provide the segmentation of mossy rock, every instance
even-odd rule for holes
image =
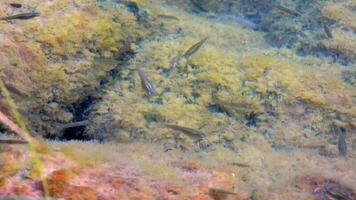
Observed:
[[[0,76],[12,94],[25,117],[30,120],[28,124],[31,128],[31,132],[43,135],[61,135],[61,131],[56,127],[74,120],[76,107],[89,96],[93,96],[101,86],[101,82],[110,78],[110,73],[121,67],[118,65],[97,63],[94,58],[123,59],[122,55],[130,51],[130,43],[144,36],[146,32],[137,21],[134,15],[123,7],[111,8],[100,8],[95,5],[95,1],[66,1],[37,4],[37,11],[42,14],[38,17],[30,20],[11,23],[1,22],[3,37],[0,43],[0,57],[2,62]],[[24,4],[24,9],[30,5]]]

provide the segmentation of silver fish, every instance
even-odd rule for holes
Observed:
[[[23,140],[19,140],[7,139],[0,139],[0,144],[28,144],[28,142]]]
[[[159,14],[158,17],[166,19],[169,19],[179,21],[179,18],[176,17],[171,15]]]
[[[30,12],[28,13],[23,13],[10,16],[8,16],[0,18],[0,20],[13,20],[18,19],[22,20],[29,19],[40,16],[40,13],[36,12]]]
[[[243,17],[238,16],[238,15],[220,14],[216,14],[214,17],[215,19],[220,21],[223,22],[231,22],[236,23],[245,28],[249,29],[254,30],[258,29],[258,25],[249,20]]]
[[[272,8],[273,7],[279,10],[288,14],[296,17],[300,17],[301,15],[301,14],[295,11],[290,9],[278,4],[272,4]]]
[[[341,156],[346,156],[347,154],[347,148],[346,137],[346,133],[344,131],[340,130],[339,132],[338,145],[338,149]]]
[[[174,130],[183,132],[185,134],[195,138],[203,138],[205,135],[206,134],[202,132],[191,128],[181,126],[170,124],[165,124],[165,126]]]
[[[331,187],[329,190],[328,188],[326,192],[332,197],[334,198],[332,199],[343,200],[351,200],[351,198],[350,198],[346,195],[338,191],[334,190]]]
[[[231,165],[239,167],[247,167],[247,168],[251,166],[243,163],[233,162],[229,164],[231,164]]]
[[[325,22],[323,22],[323,26],[325,33],[328,37],[328,38],[332,39],[333,37],[333,36],[328,26]]]
[[[87,120],[83,120],[85,121],[80,121],[68,123],[61,126],[59,126],[59,129],[63,130],[71,128],[81,127],[89,125],[89,121]]]
[[[180,53],[178,53],[177,56],[176,56],[171,60],[170,65],[170,69],[174,69],[179,63],[180,59],[182,58],[182,54]]]
[[[237,193],[221,189],[215,188],[209,188],[209,192],[217,194],[221,194],[232,195],[237,195]]]
[[[147,95],[150,96],[154,95],[155,93],[154,88],[152,84],[146,75],[138,68],[137,70],[140,78],[141,80],[141,85],[144,90],[145,90]]]
[[[205,43],[208,38],[209,37],[205,37],[205,38],[201,40],[195,44],[186,51],[183,56],[186,58],[189,58],[191,56],[200,49],[203,44]]]

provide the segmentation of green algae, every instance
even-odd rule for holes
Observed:
[[[112,8],[104,10],[97,7],[94,1],[62,1],[39,5],[33,2],[41,16],[35,19],[24,22],[20,22],[15,25],[2,23],[4,30],[11,30],[14,34],[5,31],[5,37],[1,43],[2,49],[0,53],[4,63],[1,67],[1,77],[7,85],[10,85],[22,94],[26,95],[26,99],[15,96],[16,101],[20,104],[22,109],[28,113],[26,117],[30,121],[29,125],[32,130],[42,135],[61,135],[62,133],[56,128],[59,124],[69,122],[73,119],[72,109],[68,109],[78,102],[83,101],[100,86],[100,81],[108,79],[107,75],[117,67],[112,65],[101,65],[93,61],[94,57],[112,58],[129,50],[128,41],[132,41],[144,36],[145,32],[132,14],[122,8]],[[58,18],[62,22],[58,26]],[[17,68],[11,68],[14,64]]]

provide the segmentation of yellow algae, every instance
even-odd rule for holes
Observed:
[[[256,79],[259,77],[264,76],[265,78],[258,80],[258,84],[263,84],[259,91],[265,91],[269,87],[275,87],[279,85],[288,91],[288,95],[283,95],[284,99],[288,101],[292,101],[296,98],[317,105],[323,105],[326,103],[323,95],[318,86],[320,84],[314,75],[315,69],[306,69],[302,67],[296,62],[287,61],[286,59],[282,58],[267,56],[259,54],[247,57],[242,61],[242,65],[246,70],[247,79]],[[339,86],[335,85],[334,87],[336,88]]]
[[[61,26],[57,26],[57,20],[52,18],[45,20],[45,26],[34,28],[28,27],[33,30],[38,30],[35,32],[40,42],[46,43],[52,47],[55,54],[68,56],[74,54],[86,45],[85,41],[92,40],[96,40],[99,42],[94,44],[93,48],[103,51],[110,47],[114,47],[117,45],[115,42],[119,43],[121,38],[120,36],[120,32],[117,33],[113,30],[119,30],[119,26],[113,23],[111,17],[105,14],[91,15],[83,11],[75,11],[62,17]]]
[[[355,117],[353,88],[343,83],[338,65],[329,59],[299,56],[292,50],[267,48],[264,39],[264,32],[245,30],[241,26],[208,19],[203,13],[192,15],[176,8],[170,8],[155,1],[126,1],[122,4],[113,1],[114,6],[96,6],[93,1],[73,1],[50,1],[37,6],[43,16],[27,22],[0,24],[5,29],[16,29],[15,34],[7,31],[1,41],[0,59],[4,61],[0,71],[2,77],[15,77],[16,83],[24,77],[29,79],[16,86],[35,99],[28,104],[34,113],[41,113],[38,122],[30,123],[44,134],[61,135],[59,130],[42,131],[41,126],[55,126],[88,116],[78,116],[77,111],[89,112],[89,124],[84,131],[89,138],[113,140],[122,144],[117,144],[73,141],[61,142],[49,142],[49,146],[82,164],[92,165],[119,162],[143,172],[150,181],[179,180],[186,175],[193,176],[209,177],[208,170],[224,170],[238,189],[251,194],[251,198],[255,198],[253,188],[259,188],[258,194],[267,194],[266,197],[281,189],[280,185],[286,185],[286,191],[294,184],[296,177],[321,174],[339,181],[349,172],[340,170],[344,163],[353,164],[350,160],[324,157],[337,155],[336,140],[329,125],[337,119],[337,124],[347,132],[346,143],[354,145],[354,136],[348,134]],[[321,42],[329,50],[340,52],[349,57],[353,57],[352,44],[346,44],[339,35]],[[172,68],[171,60],[205,37],[209,38],[200,49],[188,58],[183,58]],[[142,69],[154,86],[157,94],[147,98],[136,69]],[[181,131],[167,128],[166,124],[188,127],[203,133],[201,138],[195,138]],[[194,173],[181,170],[181,160],[200,166]],[[120,59],[120,64],[102,65],[94,62],[98,58]],[[156,16],[159,12],[178,18],[173,22],[168,22]],[[343,180],[354,188],[354,174]],[[138,13],[129,9],[136,4],[139,8]],[[210,2],[206,7],[214,7],[216,2]],[[90,97],[88,107],[81,106],[87,103],[86,97]],[[179,152],[174,148],[180,148],[189,151]],[[232,163],[240,163],[248,165],[241,167]],[[340,23],[349,26],[343,18]],[[333,35],[338,33],[339,29],[333,29]],[[16,68],[10,74],[9,68]],[[146,143],[135,144],[138,140]],[[159,144],[147,144],[151,142],[159,142]],[[150,146],[157,145],[163,149]],[[61,26],[57,25],[61,18]],[[72,131],[62,131],[68,134]]]
[[[348,8],[349,7],[349,3],[344,2],[340,2],[336,3],[332,2],[334,3],[329,3],[324,6],[321,11],[324,16],[328,18],[339,22],[340,24],[345,25],[351,28],[356,29],[356,15],[353,11]]]
[[[238,62],[233,59],[233,54],[226,55],[221,53],[212,47],[207,53],[203,49],[191,58],[191,65],[196,66],[189,71],[197,75],[194,76],[189,75],[186,78],[175,75],[168,79],[151,70],[147,74],[151,79],[153,83],[161,92],[163,88],[170,88],[171,92],[164,92],[158,97],[153,97],[150,99],[144,98],[143,92],[137,76],[134,77],[134,85],[127,87],[127,83],[123,82],[115,86],[122,89],[123,96],[117,98],[106,95],[106,99],[108,99],[111,104],[102,104],[115,112],[114,117],[115,123],[124,128],[143,128],[149,124],[147,122],[158,120],[165,123],[173,123],[189,127],[198,129],[203,126],[209,124],[208,121],[212,119],[209,115],[210,112],[206,106],[216,103],[212,100],[213,88],[224,88],[236,91],[240,83],[239,79],[235,78],[240,74],[235,68]],[[146,73],[152,67],[158,66],[161,60],[156,58],[155,54],[161,53],[165,58],[170,55],[163,55],[171,51],[165,44],[162,45],[155,41],[145,44],[147,48],[154,51],[146,51],[138,53],[146,57],[146,52],[150,55],[143,65],[144,65]],[[179,71],[184,69],[187,63],[183,63],[176,68],[171,71]],[[133,61],[133,65],[139,65],[141,59],[138,55],[136,63]],[[152,101],[160,100],[162,104],[153,105]],[[168,45],[173,42],[167,41]],[[215,121],[212,123],[219,123],[219,121]],[[212,58],[207,60],[208,56]],[[175,85],[180,87],[171,87]],[[126,102],[130,102],[125,106]],[[102,110],[99,105],[99,110]]]
[[[176,175],[178,174],[175,169],[168,167],[166,161],[162,160],[152,160],[146,155],[141,154],[138,152],[131,152],[133,153],[129,153],[130,159],[132,159],[137,166],[147,175],[149,179],[154,180],[171,180],[173,179],[176,180],[180,178]]]
[[[187,125],[188,120],[189,121],[189,125],[195,124],[201,121],[199,114],[201,112],[201,108],[197,106],[192,104],[188,105],[185,103],[186,99],[185,98],[181,98],[174,95],[170,97],[169,98],[167,94],[167,99],[164,99],[168,102],[167,103],[154,109],[157,113],[162,119],[163,120],[167,122],[174,122],[183,123],[180,125]]]
[[[94,123],[103,124],[115,127],[111,131],[119,133],[119,127],[125,129],[139,137],[148,138],[155,140],[165,138],[169,140],[174,138],[169,132],[163,131],[159,127],[166,122],[201,130],[209,135],[203,139],[204,146],[221,142],[217,134],[223,132],[229,136],[223,138],[234,141],[242,138],[228,132],[232,131],[228,127],[232,117],[238,123],[245,123],[249,125],[268,126],[273,118],[268,114],[283,115],[285,111],[283,105],[303,103],[327,109],[331,109],[336,101],[346,102],[335,94],[350,95],[340,80],[333,78],[330,73],[320,73],[315,60],[304,60],[287,51],[278,52],[274,49],[264,51],[255,49],[249,52],[242,52],[231,49],[221,49],[219,46],[221,42],[209,37],[205,44],[194,54],[188,59],[183,58],[174,68],[170,68],[170,61],[179,53],[184,52],[202,38],[188,37],[170,37],[144,41],[135,57],[130,63],[130,68],[123,71],[131,80],[118,81],[114,88],[115,92],[104,96],[104,101],[98,104],[98,108],[105,117],[94,118]],[[138,77],[134,69],[138,67],[142,68],[150,79],[158,92],[157,96],[146,98]],[[183,135],[179,135],[176,140],[180,141],[182,146],[190,148],[196,145],[192,139]],[[107,117],[114,120],[113,122],[101,121]],[[326,132],[325,127],[319,131]],[[118,98],[115,94],[123,94]],[[134,130],[140,130],[136,134]]]
[[[103,163],[106,161],[105,156],[100,154],[100,153],[91,154],[82,152],[79,148],[78,150],[77,147],[68,145],[64,145],[62,146],[61,146],[59,151],[65,155],[66,156],[74,160],[86,165],[95,165]]]
[[[89,91],[93,91],[108,74],[115,66],[105,66],[94,63],[93,57],[102,57],[111,58],[118,54],[128,51],[130,41],[144,36],[146,32],[137,22],[135,16],[124,8],[120,7],[105,10],[96,6],[94,1],[66,1],[45,2],[41,4],[35,1],[31,1],[31,6],[36,6],[41,15],[33,20],[19,21],[15,25],[10,23],[0,23],[4,27],[2,36],[1,45],[0,57],[4,57],[1,74],[4,78],[4,81],[7,85],[10,79],[15,78],[13,85],[23,94],[35,97],[31,99],[16,99],[25,104],[24,110],[39,113],[43,106],[49,102],[56,101],[60,104],[57,112],[51,113],[68,112],[64,108],[86,97]],[[54,125],[46,124],[37,119],[31,122],[31,128],[35,128],[42,134],[60,134]],[[66,119],[59,117],[55,114],[52,119],[66,122]],[[45,113],[47,119],[51,114]],[[9,66],[16,64],[16,68]]]
[[[352,33],[352,29],[355,30],[356,28],[356,13],[351,9],[355,7],[354,2],[350,1],[343,1],[335,3],[327,3],[321,10],[322,15],[329,19],[333,20],[337,22],[341,25],[345,27],[351,28],[351,30],[347,30],[341,27],[331,29],[332,38],[330,40],[326,40],[321,42],[322,46],[329,50],[327,51],[342,53],[346,58],[346,59],[350,61],[355,60],[356,56],[355,48],[355,43],[356,43],[354,34]]]
[[[356,39],[354,34],[350,31],[344,31],[340,29],[333,29],[332,34],[333,34],[333,38],[329,40],[321,42],[325,47],[326,48],[331,51],[341,52],[350,60],[352,60],[356,59]],[[356,21],[356,16],[355,19]]]

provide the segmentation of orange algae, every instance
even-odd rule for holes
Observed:
[[[332,199],[336,198],[334,195],[338,196],[341,199],[355,199],[356,197],[356,193],[350,188],[344,185],[343,185],[336,181],[331,179],[327,179],[322,177],[312,177],[306,176],[308,177],[300,177],[296,182],[296,184],[300,190],[308,191],[316,199],[328,199],[332,196]]]
[[[157,184],[158,195],[162,198],[164,199],[181,198],[182,198],[181,194],[183,190],[183,189],[180,185],[173,183],[164,183],[160,184]]]
[[[198,170],[200,166],[198,166],[200,165],[194,162],[187,162],[183,164],[182,168],[186,170],[194,171]]]
[[[73,200],[78,199],[83,199],[92,200],[97,199],[97,192],[92,188],[85,186],[79,186],[73,185],[69,182],[73,177],[73,173],[71,170],[65,169],[60,169],[51,173],[47,179],[48,183],[49,192],[51,197],[70,199]]]
[[[182,190],[181,186],[174,184],[166,184],[168,185],[164,185],[166,186],[164,187],[167,192],[175,195],[179,194],[183,191]]]
[[[69,175],[67,170],[61,169],[62,170],[58,170],[51,173],[47,181],[48,183],[48,187],[50,194],[50,196],[59,198],[63,196],[63,193],[66,187],[67,187]]]

